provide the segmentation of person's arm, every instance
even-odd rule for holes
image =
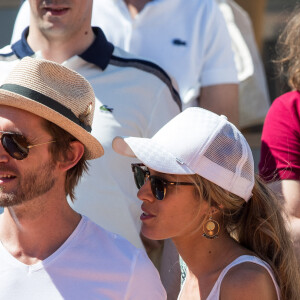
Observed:
[[[268,184],[268,185],[283,201],[289,220],[287,220],[287,226],[290,231],[293,240],[295,252],[297,257],[298,262],[300,263],[300,181],[296,180],[282,180],[278,181]]]
[[[228,120],[238,127],[239,109],[238,102],[239,104],[238,97],[238,84],[222,84],[218,85],[215,85],[203,87],[201,88],[200,95],[198,99],[199,103],[199,106],[205,109],[209,110],[218,114],[222,114],[228,117]]]
[[[201,37],[200,41],[203,46],[203,55],[202,59],[203,63],[199,75],[199,84],[200,88],[198,100],[198,105],[203,108],[219,114],[226,115],[233,124],[238,125],[239,120],[239,83],[232,44],[226,21],[217,4],[215,1],[211,1],[206,16],[204,29],[201,33]]]

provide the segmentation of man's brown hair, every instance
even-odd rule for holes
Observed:
[[[45,128],[49,134],[53,137],[54,143],[49,144],[49,149],[53,159],[53,161],[57,161],[61,157],[65,158],[67,153],[70,149],[70,143],[73,141],[79,141],[75,137],[60,127],[53,123],[45,119]],[[65,193],[70,196],[71,200],[74,201],[75,199],[74,190],[84,172],[87,172],[88,168],[88,163],[86,159],[84,154],[75,166],[68,170],[66,174],[65,185]]]

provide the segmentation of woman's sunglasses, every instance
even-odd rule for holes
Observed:
[[[29,153],[29,149],[38,146],[54,142],[56,141],[51,141],[43,143],[32,145],[30,145],[26,139],[22,134],[11,132],[0,131],[1,135],[2,134],[0,139],[3,147],[8,154],[15,159],[19,160],[23,160],[27,157]]]
[[[167,186],[170,185],[194,185],[193,183],[185,182],[171,182],[159,177],[152,175],[150,175],[150,173],[147,169],[144,164],[131,164],[135,182],[138,189],[140,189],[145,183],[148,179],[150,180],[152,195],[158,200],[163,200],[166,194]]]

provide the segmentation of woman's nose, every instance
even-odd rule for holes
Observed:
[[[155,200],[155,199],[152,193],[151,188],[151,184],[150,180],[146,180],[144,185],[140,188],[137,194],[137,197],[142,201],[154,202]]]

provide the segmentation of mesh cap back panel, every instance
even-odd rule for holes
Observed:
[[[243,151],[241,143],[233,143],[232,141],[238,138],[234,133],[232,127],[228,125],[225,125],[222,130],[216,136],[213,143],[211,143],[204,154],[205,158],[206,157],[215,163],[228,170],[234,173],[236,172],[236,167],[240,161],[243,155]]]

